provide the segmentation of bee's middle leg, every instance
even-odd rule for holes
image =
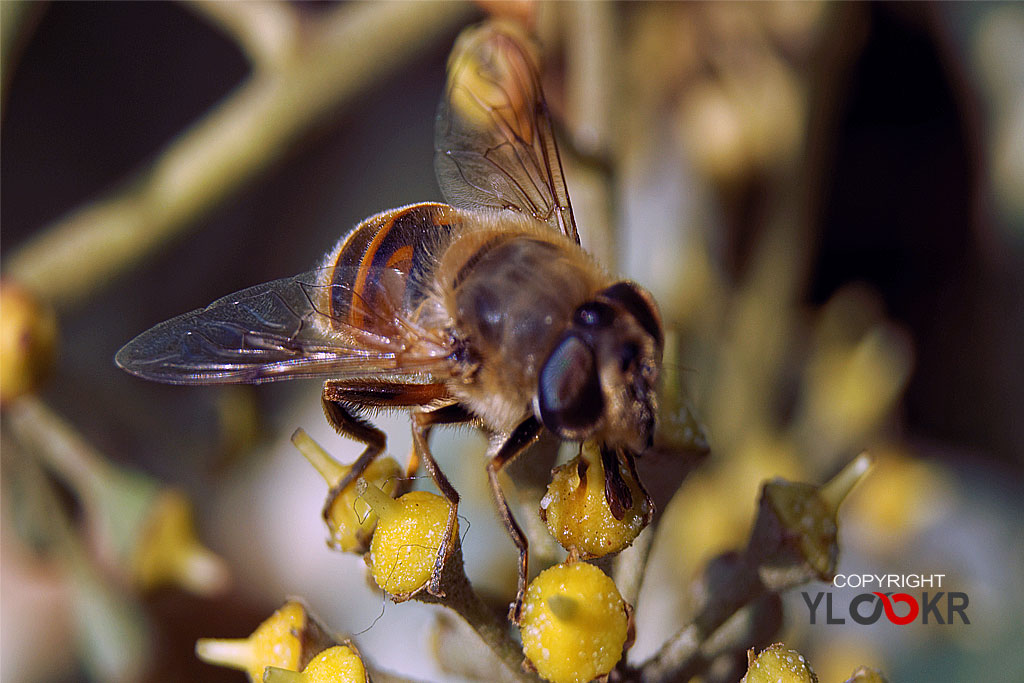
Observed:
[[[429,411],[415,411],[412,416],[412,431],[414,452],[425,464],[433,480],[449,504],[449,511],[445,530],[437,554],[427,589],[430,594],[439,597],[444,597],[444,592],[440,585],[443,568],[455,548],[458,504],[460,500],[459,494],[438,466],[429,447],[429,435],[433,427],[440,424],[459,424],[472,421],[474,418],[460,404],[451,404]]]

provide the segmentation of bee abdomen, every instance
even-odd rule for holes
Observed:
[[[436,266],[435,250],[450,237],[455,214],[450,206],[437,203],[421,203],[388,211],[369,218],[352,230],[325,258],[324,265],[329,271],[327,282],[331,285],[330,316],[336,328],[348,325],[375,333],[389,334],[394,313],[410,314],[427,293],[422,284],[427,281]],[[401,290],[396,294],[396,279]]]

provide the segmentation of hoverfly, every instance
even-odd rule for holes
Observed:
[[[453,51],[435,129],[435,168],[446,203],[416,203],[369,217],[344,236],[313,271],[249,288],[155,326],[126,345],[116,356],[117,365],[141,378],[175,384],[257,383],[303,377],[325,378],[321,400],[327,420],[340,433],[366,445],[349,474],[332,492],[335,496],[385,450],[386,435],[361,416],[360,410],[409,409],[414,446],[409,469],[411,475],[421,458],[451,506],[448,525],[427,590],[438,595],[440,570],[452,549],[459,496],[436,463],[428,445],[430,429],[439,424],[471,423],[489,435],[487,470],[501,516],[519,551],[519,592],[511,614],[517,620],[527,574],[527,543],[498,484],[497,473],[547,429],[565,441],[593,440],[601,445],[606,465],[606,499],[619,518],[632,503],[620,470],[651,445],[655,421],[655,385],[661,361],[663,336],[659,314],[650,294],[632,282],[614,280],[580,245],[551,122],[529,42],[512,27],[494,23],[464,30]]]

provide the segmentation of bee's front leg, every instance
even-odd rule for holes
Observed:
[[[519,566],[517,592],[516,597],[510,608],[509,619],[518,626],[520,620],[528,573],[528,542],[525,535],[513,517],[510,507],[498,481],[497,475],[500,470],[533,443],[539,435],[542,426],[535,418],[530,417],[518,425],[511,433],[493,438],[488,453],[487,472],[494,497],[507,530],[519,552]]]

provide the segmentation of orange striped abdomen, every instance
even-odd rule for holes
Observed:
[[[345,324],[387,337],[393,335],[395,314],[401,313],[407,319],[426,294],[422,286],[436,267],[435,255],[450,238],[455,212],[450,206],[438,203],[422,203],[390,210],[369,218],[352,230],[325,258],[323,265],[328,271],[328,282],[332,285],[330,299],[330,316],[336,329]]]

